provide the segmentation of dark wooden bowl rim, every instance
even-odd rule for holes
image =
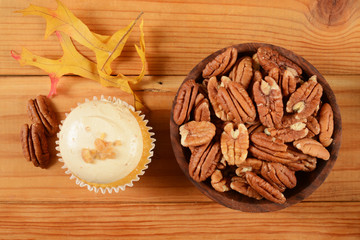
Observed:
[[[245,212],[267,212],[280,210],[302,201],[315,191],[324,181],[332,169],[337,158],[341,142],[342,127],[340,111],[333,92],[323,76],[318,72],[316,68],[303,58],[286,49],[281,47],[263,43],[246,43],[231,46],[237,49],[240,57],[243,55],[252,55],[261,46],[267,46],[276,50],[280,53],[299,65],[304,70],[304,76],[309,77],[313,75],[317,75],[318,82],[323,86],[323,94],[322,101],[327,102],[331,105],[334,113],[334,125],[333,142],[328,148],[331,156],[328,161],[318,160],[317,166],[315,170],[309,173],[303,172],[296,172],[298,183],[294,189],[287,189],[284,194],[287,199],[286,204],[279,204],[273,203],[267,200],[255,200],[242,195],[234,191],[230,191],[225,193],[220,193],[214,190],[208,181],[199,183],[195,181],[189,176],[188,169],[188,160],[190,155],[188,150],[182,147],[180,143],[180,137],[178,129],[179,126],[174,123],[173,118],[173,113],[174,101],[172,107],[170,121],[170,136],[174,153],[179,166],[189,180],[204,194],[211,199],[227,207]],[[223,52],[226,48],[224,48],[210,55],[204,59],[192,69],[183,82],[189,79],[194,79],[199,82],[202,78],[202,71],[208,62],[215,58],[219,54]]]

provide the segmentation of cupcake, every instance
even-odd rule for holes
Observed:
[[[70,179],[76,179],[76,183],[82,187],[86,186],[88,190],[98,192],[99,190],[103,193],[112,191],[119,192],[119,189],[124,190],[126,186],[133,187],[133,181],[138,181],[140,175],[143,175],[147,166],[151,161],[155,139],[151,137],[154,135],[146,125],[148,121],[144,119],[144,115],[140,115],[140,112],[136,112],[133,107],[118,99],[114,98],[110,98],[106,99],[102,96],[99,100],[95,97],[90,101],[86,99],[84,103],[80,104],[70,112],[60,126],[60,131],[58,134],[57,149],[59,152],[59,161],[63,162],[67,174],[70,174]]]

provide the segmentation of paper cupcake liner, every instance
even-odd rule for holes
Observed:
[[[104,194],[107,192],[111,194],[112,192],[119,193],[120,190],[124,191],[126,187],[132,187],[134,182],[139,181],[141,176],[144,174],[146,169],[147,169],[153,155],[153,150],[155,147],[155,143],[156,139],[152,137],[156,134],[151,131],[153,127],[147,126],[148,120],[145,119],[145,115],[140,113],[142,111],[135,111],[134,107],[123,101],[115,97],[111,97],[105,98],[102,94],[99,100],[95,95],[92,100],[104,101],[124,106],[130,109],[140,125],[141,131],[142,133],[147,135],[145,139],[143,135],[143,140],[149,140],[148,143],[149,147],[145,147],[147,151],[144,151],[140,161],[137,166],[133,171],[134,172],[139,166],[143,166],[139,172],[134,173],[134,177],[130,181],[123,184],[117,185],[116,184],[117,181],[113,183],[105,184],[90,183],[83,180],[79,178],[70,171],[62,158],[59,145],[60,134],[64,119],[59,126],[60,130],[57,135],[56,147],[58,160],[63,163],[62,169],[65,169],[65,174],[70,175],[69,179],[75,179],[76,184],[82,187],[86,187],[89,191],[100,192]],[[71,108],[70,112],[65,114],[66,118],[74,108]],[[84,102],[89,102],[90,100],[86,98]],[[83,103],[77,103],[77,106],[81,105]],[[133,173],[131,172],[128,176]]]

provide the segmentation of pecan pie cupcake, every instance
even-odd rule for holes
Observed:
[[[133,181],[138,181],[140,175],[143,175],[147,166],[151,161],[155,140],[152,136],[151,128],[146,126],[147,122],[140,113],[135,111],[133,107],[118,99],[114,98],[105,99],[103,95],[99,101],[95,96],[92,101],[87,100],[75,108],[68,114],[60,127],[60,131],[58,134],[57,149],[59,152],[60,161],[64,163],[64,168],[67,169],[66,173],[71,175],[71,179],[76,179],[76,183],[82,187],[86,186],[88,190],[98,192],[99,190],[103,193],[112,191],[119,192],[119,189],[124,190],[126,186],[133,187]]]

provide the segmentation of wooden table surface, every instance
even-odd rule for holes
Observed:
[[[92,30],[101,34],[110,34],[123,27],[143,11],[147,59],[146,77],[134,88],[149,109],[147,116],[155,132],[156,142],[155,154],[145,174],[133,187],[117,194],[98,194],[79,187],[65,174],[52,149],[51,166],[46,170],[34,167],[23,158],[19,138],[20,125],[29,121],[26,111],[26,100],[40,94],[48,94],[50,81],[43,71],[32,67],[21,67],[10,55],[11,48],[20,53],[22,45],[37,54],[52,58],[60,57],[63,53],[54,35],[44,41],[45,21],[39,17],[24,17],[13,11],[26,8],[30,3],[55,9],[56,1],[34,0],[0,0],[0,159],[0,239],[113,239],[122,237],[126,239],[326,239],[360,239],[360,112],[360,1],[288,0],[284,1],[190,0],[98,1],[94,0],[62,1]],[[284,47],[302,56],[314,65],[325,77],[334,91],[341,110],[343,126],[343,137],[339,157],[332,171],[322,186],[304,201],[281,211],[269,213],[245,213],[226,208],[208,199],[187,180],[179,168],[172,152],[169,134],[169,122],[170,110],[175,93],[180,83],[197,62],[217,50],[230,45],[246,42],[266,42]],[[52,99],[61,120],[75,104],[93,96],[115,96],[131,102],[131,97],[115,88],[106,88],[93,81],[74,76],[66,76],[61,79],[58,86],[58,95]],[[135,76],[140,70],[140,62],[133,47],[140,35],[137,26],[126,46],[122,57],[113,64],[117,72]],[[79,47],[80,51],[91,58],[89,50]]]

